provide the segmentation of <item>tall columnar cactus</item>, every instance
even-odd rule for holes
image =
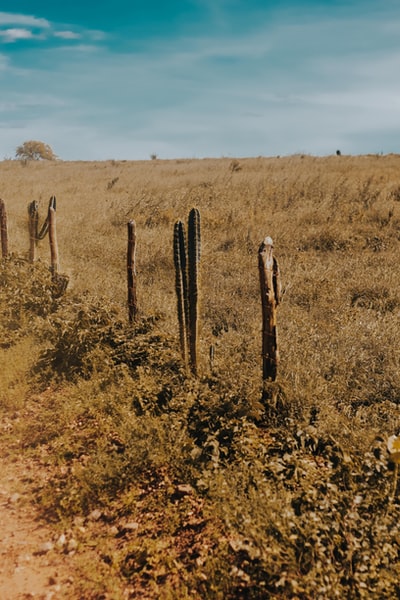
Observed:
[[[1,243],[2,257],[5,258],[8,256],[8,237],[7,216],[6,209],[4,201],[0,199],[0,227]]]
[[[189,353],[192,372],[197,376],[198,354],[198,323],[199,301],[199,267],[201,247],[200,226],[200,214],[198,210],[194,208],[189,212],[188,227],[188,287],[189,309]]]
[[[258,257],[261,296],[262,306],[262,348],[263,370],[263,382],[273,382],[276,380],[279,357],[277,337],[277,329],[276,310],[281,298],[281,289],[279,269],[277,261],[273,256],[273,242],[270,237],[265,237],[259,248]],[[265,399],[268,394],[263,393]]]
[[[188,300],[187,277],[187,265],[186,248],[184,224],[180,220],[174,224],[174,236],[173,243],[175,274],[175,286],[177,297],[177,308],[180,336],[180,343],[182,356],[186,366],[188,359],[188,340],[187,336],[188,326]]]
[[[128,294],[128,316],[130,324],[136,320],[138,311],[137,300],[136,266],[136,224],[134,220],[130,220],[128,223],[128,237],[127,260],[127,272]]]
[[[198,340],[199,290],[199,269],[201,237],[200,232],[200,212],[196,209],[192,209],[189,214],[188,225],[188,238],[186,247],[184,224],[180,221],[176,222],[174,228],[174,260],[176,277],[175,284],[177,296],[177,306],[180,331],[180,342],[182,354],[185,364],[189,363],[192,373],[197,376],[198,370]]]

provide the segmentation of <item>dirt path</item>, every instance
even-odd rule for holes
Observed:
[[[37,600],[57,600],[71,597],[73,578],[72,556],[63,552],[60,541],[54,539],[55,533],[40,520],[36,511],[26,498],[31,497],[28,491],[36,477],[40,477],[40,473],[32,464],[23,462],[19,459],[12,461],[0,455],[0,599],[5,600],[26,600],[31,598]]]

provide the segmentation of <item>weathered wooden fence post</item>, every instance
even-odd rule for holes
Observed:
[[[273,255],[273,241],[268,235],[260,245],[258,253],[258,260],[261,296],[262,308],[262,355],[263,365],[262,369],[263,385],[263,402],[276,404],[276,391],[273,391],[268,384],[276,380],[279,360],[278,344],[277,339],[277,327],[276,310],[281,298],[281,287],[279,269],[277,261]]]
[[[128,298],[129,323],[135,322],[138,313],[137,298],[136,266],[136,224],[134,220],[130,220],[127,225],[128,227],[128,238],[127,261]]]
[[[59,259],[57,238],[56,225],[56,210],[51,205],[48,210],[49,233],[49,237],[51,260],[51,264],[50,268],[53,280],[56,280],[59,270]]]
[[[29,260],[32,264],[36,259],[36,254],[38,235],[38,222],[39,218],[38,209],[38,204],[36,201],[32,201],[28,206],[29,222],[29,236],[30,240],[29,255]]]
[[[5,258],[8,256],[8,237],[7,216],[6,209],[4,201],[0,199],[0,221],[1,241],[2,257]]]
[[[28,225],[30,242],[29,253],[29,258],[30,262],[35,262],[36,258],[37,242],[43,239],[47,234],[49,230],[50,208],[56,211],[56,196],[51,196],[49,203],[48,212],[40,230],[38,228],[39,221],[38,204],[36,201],[32,201],[28,206],[29,221]]]
[[[50,210],[51,207],[55,212],[56,210],[56,197],[52,196],[49,201],[48,212],[45,220],[40,230],[37,234],[37,240],[41,240],[45,237],[48,232],[49,228]]]
[[[52,196],[49,202],[48,215],[42,229],[44,231],[43,236],[47,234],[44,232],[48,229],[50,249],[51,261],[50,269],[52,277],[53,289],[53,297],[61,297],[66,291],[69,281],[69,276],[59,273],[60,268],[59,261],[59,255],[56,225],[56,197]],[[40,237],[42,232],[39,232],[38,236],[41,240],[43,238]],[[46,221],[47,223],[47,229],[46,226]]]

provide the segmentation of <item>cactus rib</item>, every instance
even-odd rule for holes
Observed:
[[[185,364],[187,364],[187,354],[188,356],[187,346],[188,305],[187,283],[186,266],[186,248],[184,226],[182,221],[177,221],[174,227],[174,254],[175,276],[175,286],[177,297],[177,307],[179,326],[181,351]]]
[[[193,374],[197,375],[198,369],[198,331],[199,277],[199,265],[201,250],[200,223],[200,214],[198,210],[194,208],[189,212],[188,227],[188,275],[189,319],[189,330],[188,334],[189,340],[189,347],[190,363]]]

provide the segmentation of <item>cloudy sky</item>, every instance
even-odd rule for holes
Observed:
[[[58,2],[47,0],[1,0],[0,9],[0,159],[14,157],[17,144],[36,138],[49,144],[60,158],[67,160],[148,159],[152,153],[164,158],[238,157],[287,155],[300,152],[316,155],[333,154],[339,148],[343,154],[400,153],[400,0],[151,0],[87,0]]]

